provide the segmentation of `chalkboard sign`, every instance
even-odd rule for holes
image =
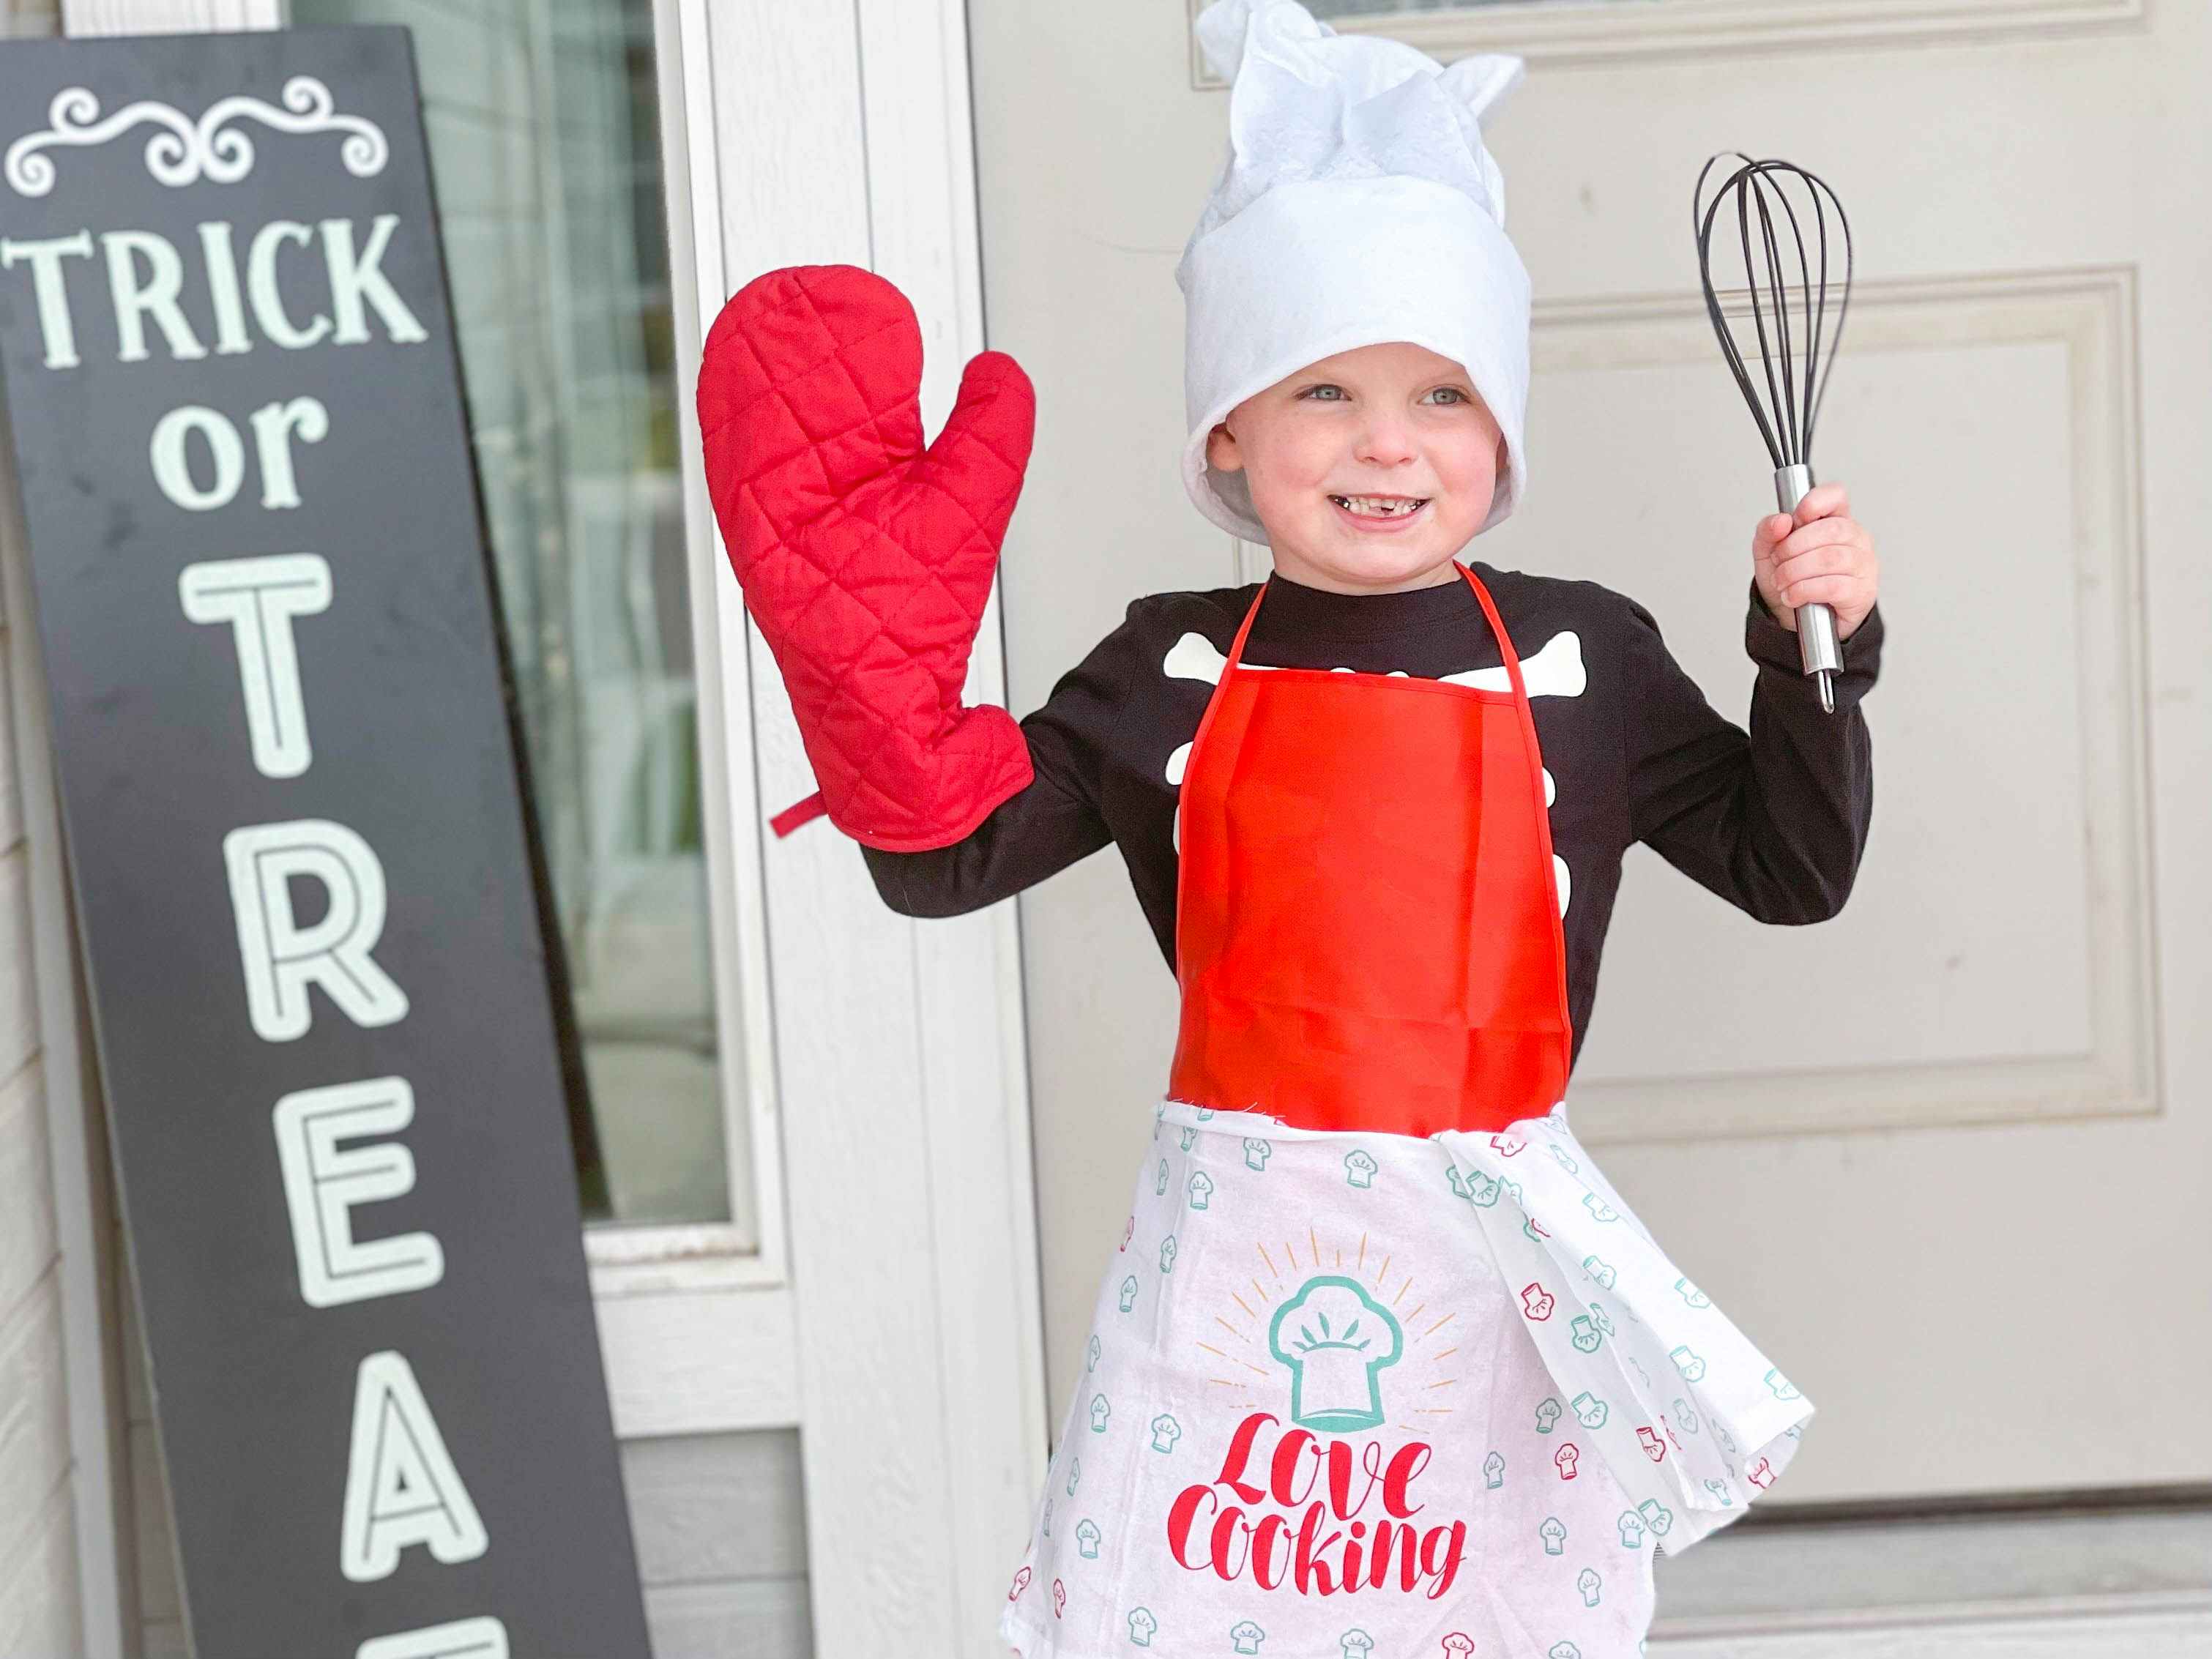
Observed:
[[[65,830],[192,1643],[201,1659],[647,1659],[648,1646],[589,1290],[554,1015],[556,980],[539,908],[408,34],[392,27],[9,43],[0,46],[0,360],[30,555]]]

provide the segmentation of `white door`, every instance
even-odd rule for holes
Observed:
[[[1761,927],[1638,848],[1631,852],[1595,1018],[1571,1097],[1578,1126],[1672,1254],[1812,1396],[1820,1412],[1778,1501],[2181,1483],[2212,1476],[2202,1417],[2146,1409],[2201,1396],[2212,1346],[2195,1269],[2212,1240],[2212,875],[2204,859],[2212,720],[2203,635],[2212,586],[2204,557],[2212,230],[2185,204],[2211,158],[2198,90],[2212,48],[2205,8],[2130,0],[1906,5],[1893,0],[1664,0],[1638,6],[1540,3],[1356,20],[1451,58],[1475,50],[1523,52],[1531,72],[1489,128],[1536,297],[1529,503],[1471,551],[1492,564],[1597,580],[1644,601],[1717,708],[1743,721],[1753,676],[1741,639],[1751,526],[1772,507],[1768,462],[1705,320],[1690,233],[1692,188],[1705,157],[1736,149],[1794,160],[1826,177],[1851,214],[1859,278],[1813,457],[1822,478],[1846,483],[1882,554],[1889,661],[1867,706],[1877,759],[1873,838],[1846,912],[1818,928]],[[1003,560],[1012,708],[1030,710],[1139,592],[1256,579],[1266,556],[1206,527],[1180,491],[1182,310],[1171,271],[1223,153],[1227,94],[1202,78],[1180,0],[1100,9],[969,0],[988,337],[1021,359],[1039,388],[1039,438]],[[1175,991],[1115,858],[1092,858],[1021,900],[1054,1419],[1172,1049]]]

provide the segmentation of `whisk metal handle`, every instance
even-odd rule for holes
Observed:
[[[1835,712],[1832,677],[1842,671],[1840,652],[1832,609],[1825,603],[1814,602],[1795,606],[1794,616],[1800,647],[1802,672],[1818,676],[1822,707],[1826,713]],[[1794,515],[1795,509],[1814,486],[1814,477],[1809,465],[1790,465],[1778,469],[1774,474],[1778,507],[1783,514]]]

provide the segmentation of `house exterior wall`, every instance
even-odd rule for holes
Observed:
[[[70,1449],[68,1370],[64,1361],[62,1261],[34,984],[29,898],[30,861],[10,709],[0,716],[0,1654],[76,1654],[83,1650],[76,1525],[76,1472]],[[0,37],[51,34],[59,28],[55,0],[0,0]],[[0,665],[11,666],[21,634],[17,617],[0,617]],[[0,558],[20,561],[23,553],[10,515],[0,515]],[[0,673],[0,698],[8,696],[9,678]]]

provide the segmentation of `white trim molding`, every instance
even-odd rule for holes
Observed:
[[[1446,7],[1323,18],[1336,32],[1382,34],[1410,44],[1445,63],[1474,52],[1508,52],[1545,64],[1614,65],[1665,58],[1983,44],[2140,32],[2147,27],[2149,0],[1668,0],[1656,4],[1628,0],[1520,0],[1519,3]],[[1193,37],[1190,47],[1190,84],[1195,90],[1225,89],[1227,82],[1210,72]],[[1187,0],[1193,19],[1208,0]]]
[[[288,21],[285,0],[61,0],[64,33],[73,36],[227,32],[280,27]]]
[[[994,1615],[1023,1544],[1046,1465],[1044,1373],[1017,930],[1012,903],[951,920],[915,921],[893,915],[877,895],[856,847],[823,821],[759,842],[794,1318],[791,1333],[811,1554],[817,1563],[848,1559],[860,1539],[870,1592],[858,1596],[828,1572],[812,1577],[812,1626],[817,1651],[999,1655]],[[853,0],[849,7],[718,6],[684,0],[688,61],[700,19],[708,50],[687,95],[713,112],[712,154],[695,144],[694,167],[714,167],[720,182],[720,281],[702,293],[702,319],[752,276],[781,265],[846,263],[876,270],[911,298],[924,334],[923,416],[933,429],[949,411],[965,362],[984,345],[963,0]],[[747,741],[754,780],[744,832],[757,836],[760,812],[802,798],[815,786],[776,666],[726,576],[719,582],[732,761]],[[995,586],[970,665],[969,698],[1003,700],[1003,655]]]

